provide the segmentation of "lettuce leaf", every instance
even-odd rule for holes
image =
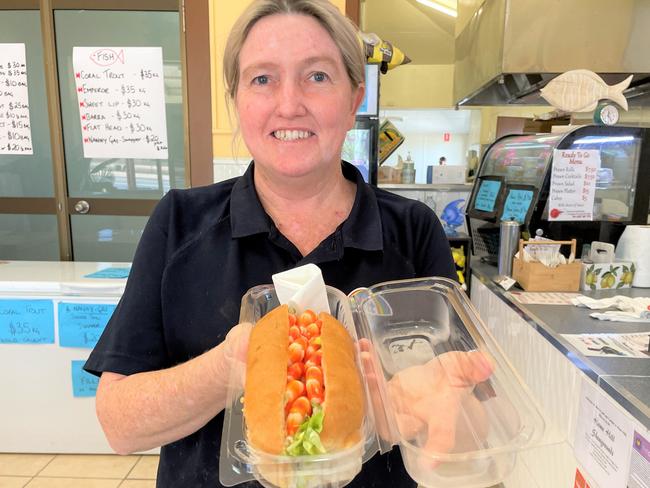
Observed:
[[[321,408],[315,406],[311,415],[304,420],[286,448],[286,454],[290,456],[313,455],[327,453],[321,442],[319,434],[322,432],[324,414]]]

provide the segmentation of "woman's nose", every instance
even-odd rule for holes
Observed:
[[[281,85],[278,91],[277,108],[278,115],[286,118],[290,118],[300,116],[306,113],[304,94],[299,83],[291,81],[284,81]]]

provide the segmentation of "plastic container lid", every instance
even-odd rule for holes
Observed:
[[[408,474],[422,486],[434,488],[458,487],[471,488],[489,487],[501,481],[513,470],[519,450],[537,446],[546,428],[543,418],[531,395],[479,318],[471,302],[455,282],[441,278],[429,278],[384,283],[352,292],[349,298],[335,288],[327,287],[332,314],[345,325],[354,340],[359,339],[360,353],[358,359],[365,385],[367,415],[363,427],[364,438],[358,445],[346,450],[317,456],[288,457],[256,452],[247,444],[241,401],[243,364],[233,365],[226,409],[219,470],[221,483],[228,486],[256,479],[264,486],[339,487],[349,483],[361,469],[361,465],[378,451],[385,452],[398,444]],[[262,285],[248,291],[242,301],[240,321],[255,322],[278,304],[272,285]]]
[[[452,487],[477,488],[492,486],[503,480],[513,469],[518,451],[536,445],[544,434],[545,422],[531,395],[479,318],[475,309],[465,294],[455,282],[442,278],[430,278],[385,283],[351,292],[360,335],[371,340],[378,382],[373,398],[377,419],[383,418],[379,410],[384,410],[385,425],[376,424],[382,451],[395,444],[399,446],[405,466],[410,476],[422,486],[440,488]],[[419,394],[433,390],[433,395]]]

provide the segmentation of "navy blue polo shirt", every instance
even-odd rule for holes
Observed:
[[[343,161],[341,170],[346,178],[356,183],[356,196],[349,218],[304,258],[294,245],[280,233],[262,207],[254,186],[253,162],[243,176],[213,185],[185,190],[171,190],[159,202],[147,224],[138,246],[124,293],[102,336],[85,365],[85,370],[99,376],[103,370],[127,375],[171,367],[195,357],[222,342],[230,328],[238,323],[241,296],[251,287],[272,282],[272,274],[309,263],[318,264],[326,283],[348,293],[356,288],[391,280],[430,276],[440,276],[457,279],[450,249],[441,225],[433,211],[422,203],[367,185],[355,167]],[[223,418],[221,412],[200,430],[185,438],[162,447],[157,482],[157,487],[219,487],[218,467]],[[397,451],[373,457],[350,486],[414,487],[415,483],[407,476]]]

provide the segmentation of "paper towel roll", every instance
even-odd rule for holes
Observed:
[[[615,255],[617,260],[634,262],[636,270],[632,284],[635,287],[650,287],[650,252],[648,252],[648,244],[650,241],[650,225],[628,225],[620,238],[616,248]]]

